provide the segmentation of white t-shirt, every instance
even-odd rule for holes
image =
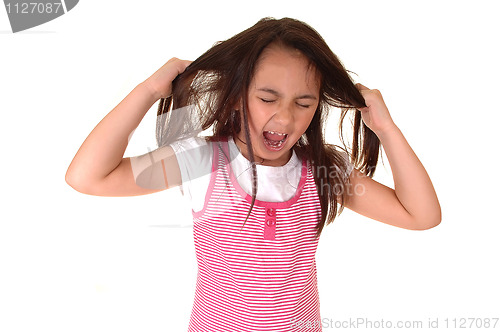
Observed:
[[[198,137],[192,137],[174,143],[170,145],[174,151],[178,162],[182,179],[181,192],[190,199],[193,211],[197,212],[203,209],[205,198],[211,178],[213,153],[212,142],[206,142],[204,138]],[[258,185],[256,199],[269,202],[283,202],[289,200],[295,194],[300,180],[302,163],[292,149],[292,155],[289,161],[284,165],[279,167],[260,165],[256,165]],[[251,163],[241,153],[232,138],[228,138],[230,166],[241,188],[248,194],[252,194],[251,169]],[[354,168],[345,155],[345,159],[348,164],[348,175]]]

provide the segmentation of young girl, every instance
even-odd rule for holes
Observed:
[[[105,196],[128,196],[148,194],[179,185],[192,201],[194,223],[193,230],[198,267],[196,290],[189,331],[297,331],[307,326],[309,331],[322,331],[316,276],[315,254],[321,230],[346,207],[375,220],[406,229],[421,230],[432,228],[440,223],[441,215],[439,203],[431,182],[424,168],[393,121],[379,91],[352,82],[344,67],[317,32],[303,22],[285,18],[280,20],[264,19],[252,27],[223,42],[218,43],[193,62],[173,58],[137,87],[97,125],[82,145],[68,169],[66,180],[74,189],[87,194]],[[159,99],[157,130],[158,149],[142,156],[123,158],[130,136],[148,110]],[[350,152],[325,143],[323,126],[328,110],[332,111],[340,108],[341,121],[350,113],[354,113],[353,144]],[[373,180],[380,144],[384,147],[393,174],[395,190]],[[203,130],[210,130],[207,138],[196,135]]]

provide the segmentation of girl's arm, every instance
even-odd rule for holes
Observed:
[[[183,72],[190,62],[173,58],[165,64],[149,78],[134,88],[92,131],[83,143],[68,168],[65,179],[68,184],[78,191],[99,196],[130,196],[151,193],[160,191],[138,187],[135,183],[129,158],[123,158],[130,136],[137,127],[147,112],[158,99],[168,96],[171,92],[171,83],[178,74]],[[173,155],[173,151],[166,151],[167,154]],[[174,164],[171,157],[171,164]]]
[[[370,218],[395,226],[407,229],[418,230],[428,229],[437,226],[441,221],[441,211],[439,202],[431,181],[425,169],[415,154],[399,129],[394,123],[379,91],[369,89],[360,84],[356,84],[365,99],[367,107],[359,110],[362,114],[363,122],[378,136],[386,154],[392,171],[394,182],[394,190],[377,182],[354,169],[350,176],[351,184],[348,201],[345,206],[350,209]]]

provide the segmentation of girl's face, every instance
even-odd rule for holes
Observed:
[[[248,101],[248,116],[249,128],[256,162],[271,166],[282,166],[288,162],[292,154],[291,149],[308,128],[318,106],[320,81],[315,69],[304,55],[298,51],[274,45],[270,45],[263,51],[256,68],[255,74],[249,86]],[[238,134],[235,142],[244,156],[249,159],[247,148],[245,143],[244,127],[242,123],[242,129]]]

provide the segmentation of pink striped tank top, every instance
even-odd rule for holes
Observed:
[[[226,331],[280,331],[303,331],[307,323],[307,331],[321,331],[321,323],[315,257],[318,241],[315,237],[315,227],[320,218],[321,208],[310,164],[303,159],[301,178],[295,196],[284,202],[267,202],[256,200],[250,215],[243,228],[243,224],[251,205],[251,197],[239,185],[230,167],[227,141],[213,142],[213,161],[211,178],[203,210],[194,213],[193,231],[198,270],[194,302],[189,325],[189,332]]]

